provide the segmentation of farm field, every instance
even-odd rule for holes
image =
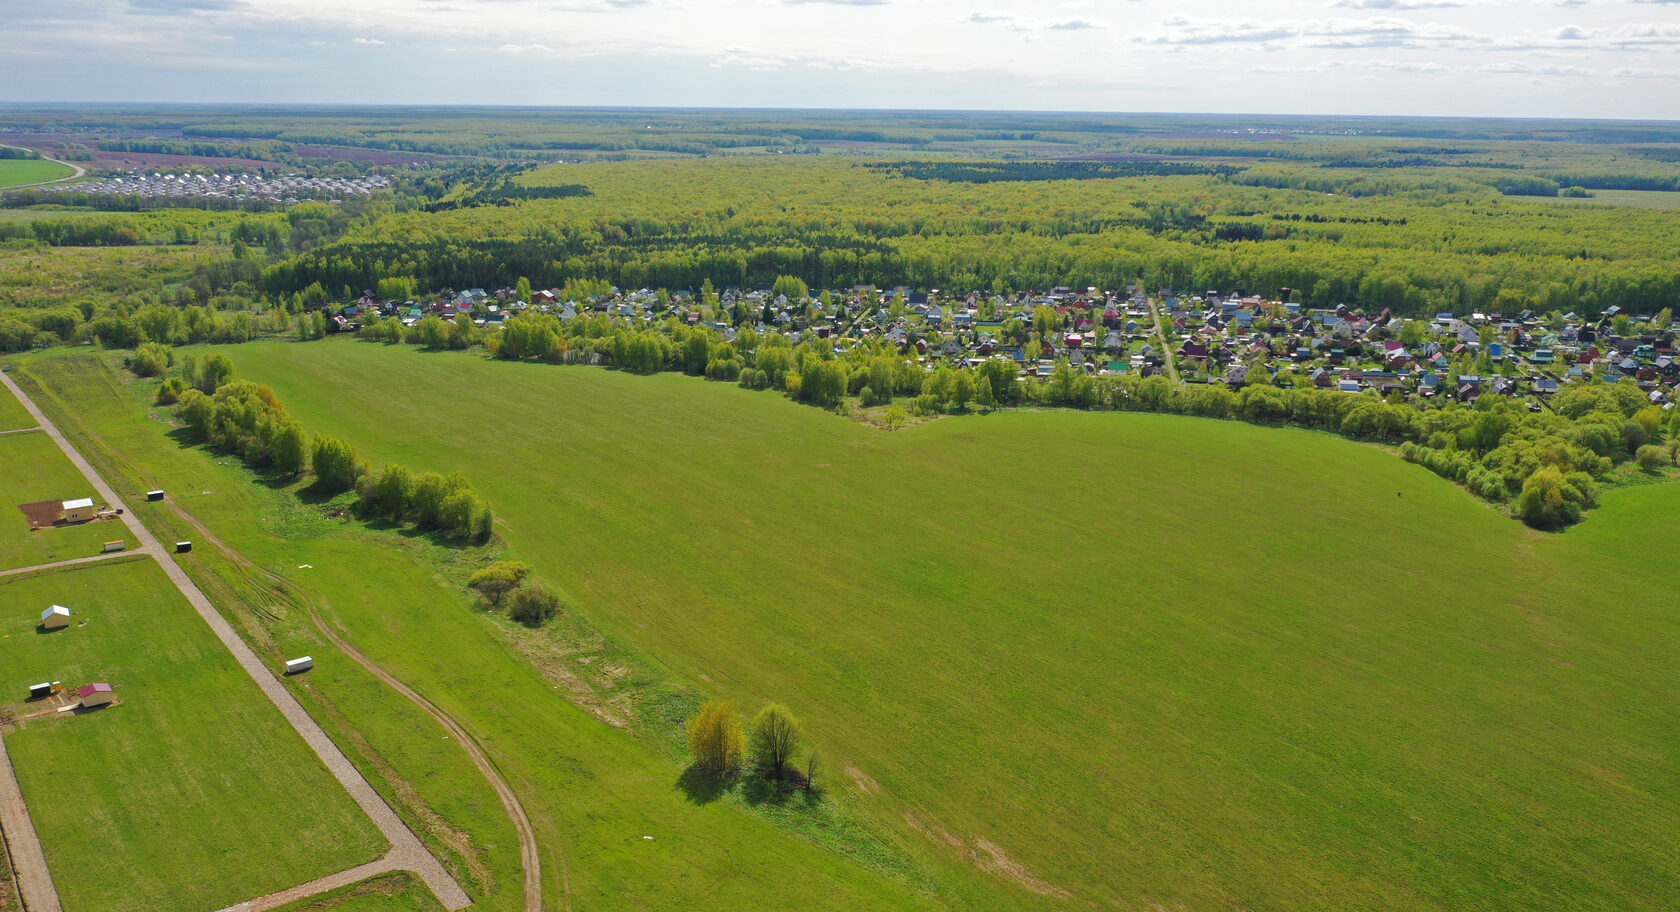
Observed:
[[[1600,189],[1592,191],[1595,195],[1589,198],[1573,197],[1537,197],[1548,202],[1554,201],[1564,203],[1630,206],[1653,209],[1680,209],[1680,192],[1670,191],[1627,190]]]
[[[143,520],[163,535],[200,538],[176,513],[176,503],[315,608],[340,635],[461,722],[518,790],[540,841],[546,903],[585,908],[939,909],[942,885],[896,850],[819,813],[809,835],[793,835],[744,810],[738,801],[693,798],[678,784],[686,762],[668,757],[555,692],[572,669],[532,665],[525,651],[558,651],[561,646],[476,608],[458,589],[467,569],[449,564],[455,557],[402,535],[369,533],[358,525],[327,520],[204,449],[180,447],[145,410],[147,383],[125,381],[109,355],[65,351],[27,357],[16,376],[44,408],[60,421],[73,414],[98,436],[66,431],[119,487],[169,489],[175,503],[135,505]],[[241,595],[262,609],[262,617],[233,617],[259,654],[276,658],[308,652],[318,663],[297,695],[448,864],[482,910],[520,910],[518,845],[498,800],[437,725],[344,660],[302,613],[201,545],[184,564],[219,605],[233,606]],[[600,643],[579,657],[586,663],[635,666],[619,647]],[[655,712],[665,713],[661,688],[632,675],[620,682],[627,691],[652,691]],[[415,908],[368,897],[372,908]]]
[[[35,159],[0,159],[0,188],[24,185],[66,177],[74,173],[72,169],[57,162]]]
[[[0,599],[8,608],[0,645],[0,668],[5,668],[4,712],[18,717],[41,707],[22,701],[27,683],[61,679],[68,689],[97,680],[114,684],[120,704],[86,714],[29,720],[7,728],[6,743],[67,912],[173,909],[211,911],[373,859],[386,848],[377,831],[149,558],[91,565],[0,582]],[[54,602],[69,606],[79,624],[47,634],[37,633],[38,609]]]
[[[0,435],[0,465],[7,467],[0,475],[0,555],[0,569],[10,569],[98,554],[103,542],[128,538],[127,531],[120,523],[95,520],[78,524],[32,530],[24,513],[17,508],[19,504],[95,496],[91,486],[45,433],[36,431]],[[16,404],[10,393],[0,388],[4,400]]]
[[[1655,536],[1672,486],[1617,490],[1582,529],[1551,537],[1531,532],[1389,452],[1308,433],[1163,416],[1025,412],[946,420],[890,435],[764,394],[669,375],[642,377],[338,343],[227,348],[242,376],[270,384],[309,429],[350,438],[370,460],[466,474],[497,510],[510,546],[608,637],[655,658],[689,686],[754,706],[778,698],[804,717],[843,780],[844,800],[932,870],[955,907],[1053,907],[1081,902],[1268,909],[1663,908],[1675,903],[1677,714],[1670,701],[1629,697],[1672,692],[1671,569],[1612,574],[1601,535]],[[375,587],[338,580],[365,596],[334,604],[354,616]]]

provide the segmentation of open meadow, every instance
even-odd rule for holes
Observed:
[[[38,159],[0,159],[0,188],[18,186],[54,180],[69,176],[75,172],[69,167],[58,162]]]
[[[135,505],[141,518],[164,536],[192,537],[201,543],[182,563],[261,655],[274,659],[308,652],[318,667],[292,684],[299,698],[466,888],[480,910],[521,910],[519,850],[505,812],[483,779],[439,726],[351,663],[312,625],[311,609],[356,648],[460,722],[517,788],[538,837],[546,902],[581,908],[933,909],[952,906],[926,872],[854,825],[821,809],[799,816],[810,832],[791,834],[733,801],[689,794],[678,784],[686,763],[635,737],[623,708],[598,699],[579,707],[566,696],[584,662],[612,667],[621,690],[649,698],[647,711],[671,727],[693,703],[662,704],[668,689],[643,678],[621,647],[600,641],[562,667],[556,644],[478,608],[459,587],[475,555],[329,518],[203,448],[185,447],[145,410],[148,383],[127,381],[108,355],[55,351],[20,365],[18,380],[55,419],[78,416],[71,437],[114,484],[125,489],[167,488],[173,502]],[[228,559],[190,521],[203,522],[255,570]],[[366,896],[351,908],[432,908]]]
[[[0,711],[21,721],[7,725],[5,741],[66,911],[118,912],[165,909],[208,912],[368,861],[385,851],[385,843],[375,828],[149,558],[100,563],[0,582],[0,602],[8,606],[0,644],[5,689]],[[48,705],[24,700],[26,684],[61,679],[67,690],[96,681],[113,684],[119,704],[92,711],[27,718]],[[47,634],[36,631],[40,609],[56,602],[72,609],[73,625]]]
[[[650,909],[695,901],[677,871],[702,859],[704,883],[750,908],[790,901],[960,908],[1150,907],[1286,909],[1663,909],[1676,904],[1679,727],[1674,692],[1673,569],[1647,552],[1680,501],[1672,484],[1615,489],[1583,527],[1553,536],[1530,531],[1391,452],[1313,433],[1169,416],[1044,412],[951,418],[891,434],[772,396],[687,378],[490,361],[351,343],[231,347],[240,376],[270,384],[310,431],[345,436],[372,462],[465,473],[496,510],[506,544],[623,654],[568,654],[555,633],[525,634],[445,593],[468,569],[430,561],[430,574],[384,572],[375,533],[280,506],[266,487],[243,484],[142,416],[145,383],[125,395],[93,355],[32,359],[27,380],[54,389],[54,408],[82,413],[140,482],[219,492],[182,504],[251,558],[314,594],[348,638],[477,730],[536,808],[548,852],[563,851],[574,896],[634,895]],[[751,709],[776,698],[805,719],[828,760],[830,801],[878,836],[866,866],[761,825],[726,801],[692,805],[663,751],[676,720],[640,718],[635,740],[559,700],[560,681],[606,660]],[[734,843],[730,865],[800,857],[800,877],[744,890],[699,837]]]
[[[6,467],[0,474],[0,569],[10,569],[99,554],[105,541],[125,540],[134,543],[121,523],[96,520],[34,529],[18,505],[48,501],[62,501],[95,496],[91,486],[43,431],[0,434],[0,464]],[[10,393],[0,389],[0,402],[17,403]]]

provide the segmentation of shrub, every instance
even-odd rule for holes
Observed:
[[[154,342],[144,342],[139,345],[133,356],[127,359],[128,366],[139,377],[162,376],[174,362],[171,346]]]
[[[513,596],[508,616],[513,620],[530,628],[540,627],[558,614],[559,607],[559,598],[542,587],[531,587],[516,592]]]
[[[1655,469],[1667,464],[1671,461],[1666,449],[1661,446],[1648,444],[1638,448],[1635,457],[1635,461],[1640,468],[1647,469]]]
[[[350,490],[355,487],[357,481],[367,470],[367,465],[360,458],[354,447],[340,439],[327,436],[316,437],[311,456],[311,466],[322,489],[334,493]]]
[[[1555,467],[1548,466],[1538,470],[1525,481],[1517,502],[1518,515],[1529,526],[1542,529],[1553,529],[1578,521],[1583,507],[1588,504],[1586,496]]]

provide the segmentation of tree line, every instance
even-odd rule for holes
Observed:
[[[175,413],[194,436],[216,449],[238,456],[245,464],[295,477],[309,471],[315,478],[313,489],[328,496],[356,490],[356,505],[363,515],[485,543],[494,531],[491,511],[462,474],[414,473],[399,465],[386,465],[376,474],[348,441],[327,435],[308,435],[267,386],[234,378],[234,366],[227,356],[213,352],[198,360],[189,355],[176,364],[170,347],[157,343],[143,343],[128,361],[129,368],[142,377],[165,375],[156,395],[158,404],[175,406]]]

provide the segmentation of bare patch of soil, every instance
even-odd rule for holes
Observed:
[[[1002,848],[982,838],[976,837],[975,845],[983,854],[977,856],[977,863],[982,870],[1015,881],[1036,894],[1061,898],[1065,898],[1070,895],[1068,891],[1031,875],[1023,865],[1009,857]]]
[[[844,768],[844,772],[853,780],[861,791],[870,796],[881,794],[882,789],[878,782],[856,767],[848,764]]]
[[[904,817],[908,826],[937,843],[941,843],[951,848],[964,851],[971,862],[982,871],[1014,882],[1037,895],[1066,899],[1072,894],[1066,889],[1036,877],[1023,865],[1009,856],[1002,847],[982,837],[975,836],[970,840],[965,840],[913,811],[906,811]]]

